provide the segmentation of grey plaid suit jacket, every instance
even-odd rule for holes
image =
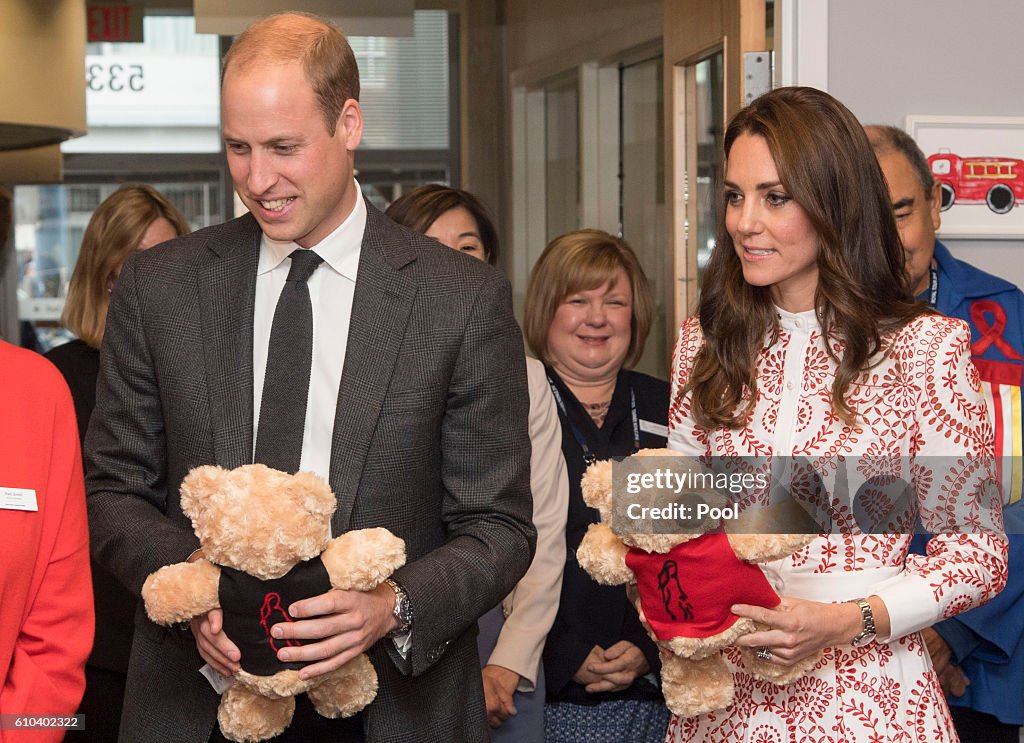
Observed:
[[[512,315],[509,284],[499,272],[396,225],[369,204],[332,444],[330,483],[339,500],[332,532],[382,525],[407,541],[408,563],[396,575],[409,594],[416,612],[412,651],[403,660],[386,639],[369,653],[381,679],[378,697],[365,714],[368,741],[483,741],[487,734],[475,640],[475,618],[501,601],[529,566],[535,542],[529,486],[528,398],[521,335]],[[96,407],[86,440],[90,531],[94,557],[137,594],[147,576],[163,565],[185,560],[198,545],[189,522],[179,510],[179,483],[192,467],[210,462],[233,468],[252,460],[252,323],[260,229],[249,215],[130,257],[112,296],[103,345]],[[193,640],[153,624],[139,611],[120,738],[129,742],[206,741],[213,727],[218,697],[196,670],[203,664]]]

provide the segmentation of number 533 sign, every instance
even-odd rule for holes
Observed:
[[[119,63],[92,62],[86,67],[86,84],[89,91],[97,92],[108,90],[114,93],[118,93],[123,91],[142,92],[145,85],[144,74],[144,65],[140,63],[126,65]]]
[[[185,55],[86,55],[86,75],[87,117],[89,126],[217,126],[219,122],[219,62],[217,56]]]

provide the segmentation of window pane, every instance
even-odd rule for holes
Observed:
[[[92,43],[87,46],[86,67],[86,100],[89,135],[63,143],[62,151],[69,153],[116,152],[120,153],[219,152],[221,148],[219,129],[219,41],[216,35],[194,33],[194,19],[189,16],[144,16],[144,43]]]
[[[371,37],[351,37],[350,41],[360,69],[360,101],[364,117],[364,128],[361,149],[449,149],[449,67],[448,13],[444,11],[415,11],[415,36],[411,38]]]
[[[547,235],[548,240],[579,227],[579,170],[578,83],[574,81],[548,86],[545,92]]]
[[[68,285],[78,254],[84,232],[92,213],[100,203],[119,186],[115,183],[20,186],[15,188],[15,243],[18,271],[19,318],[33,324],[43,350],[71,338],[68,333],[58,326]],[[217,178],[208,181],[184,182],[167,181],[150,183],[181,211],[194,229],[224,221],[226,217]]]
[[[696,184],[698,242],[697,247],[698,281],[702,279],[704,270],[715,246],[720,197],[718,190],[722,180],[724,128],[724,55],[720,51],[696,64],[697,171]]]
[[[660,58],[625,67],[622,71],[621,115],[622,119],[622,227],[624,239],[634,248],[649,280],[655,307],[653,322],[646,344],[644,355],[637,367],[640,371],[665,379],[668,375],[669,353],[665,328],[665,301],[668,275],[665,269],[665,250],[664,131],[662,62]]]

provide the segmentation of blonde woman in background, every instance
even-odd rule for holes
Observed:
[[[168,199],[147,184],[125,184],[104,200],[93,214],[87,226],[68,290],[61,323],[79,338],[49,351],[46,356],[62,373],[72,393],[80,437],[83,442],[95,402],[95,391],[99,365],[99,348],[104,331],[110,293],[126,258],[134,252],[144,250],[190,231],[187,221]],[[136,599],[107,571],[93,562],[93,582],[97,621],[95,642],[86,667],[86,689],[80,710],[88,720],[86,730],[69,732],[68,740],[116,741],[132,638]]]

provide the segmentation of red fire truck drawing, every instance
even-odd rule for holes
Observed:
[[[992,212],[1005,215],[1024,200],[1024,160],[1005,157],[962,157],[947,151],[942,150],[928,157],[931,172],[941,188],[941,210],[945,211],[955,203],[970,204],[986,204]]]

